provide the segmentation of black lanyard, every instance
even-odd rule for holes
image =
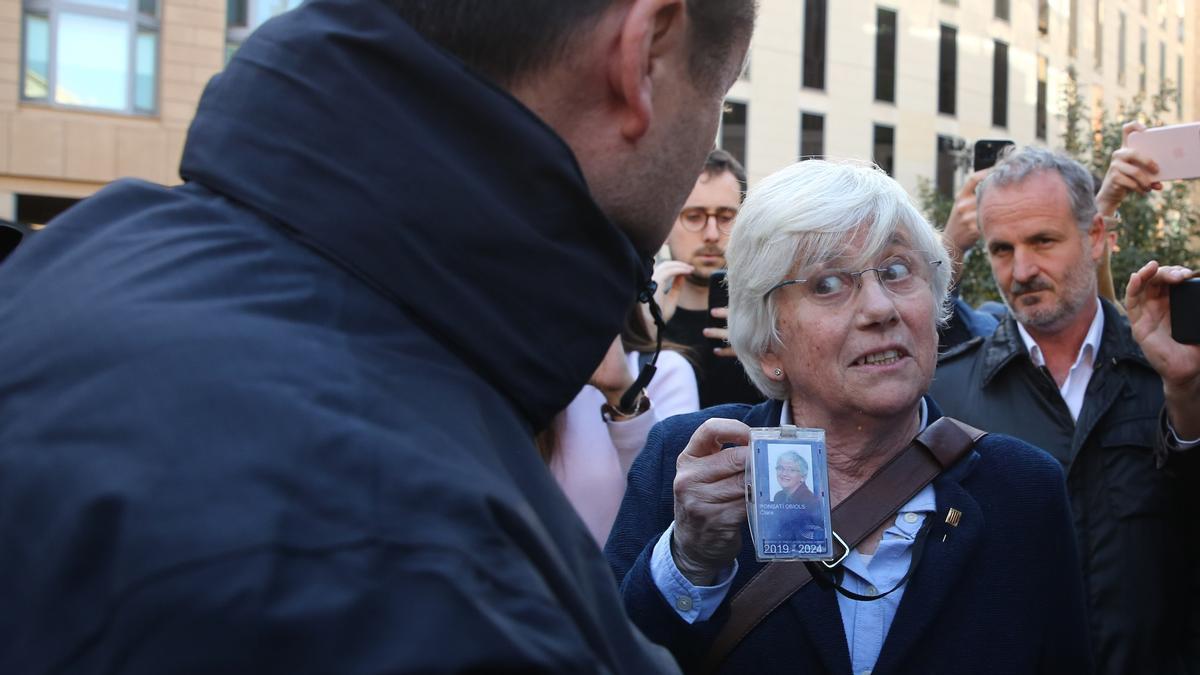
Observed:
[[[876,595],[862,595],[846,589],[841,584],[845,573],[844,565],[840,564],[831,570],[821,563],[806,562],[806,565],[815,581],[824,588],[832,588],[845,597],[858,601],[872,601],[880,599],[894,592],[906,583],[911,577],[919,564],[933,519],[932,515],[927,517],[917,533],[912,546],[912,555],[908,569],[905,574],[895,586],[886,592]]]

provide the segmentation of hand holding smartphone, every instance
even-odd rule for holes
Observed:
[[[709,294],[708,298],[709,320],[709,326],[715,328],[727,328],[727,320],[721,319],[712,316],[711,310],[718,307],[727,307],[729,302],[727,282],[727,273],[724,269],[713,272],[709,280]]]
[[[990,168],[995,165],[1004,149],[1014,145],[1014,141],[1005,139],[980,139],[974,144],[973,153],[973,171],[979,171],[983,169]]]
[[[1169,294],[1169,300],[1171,315],[1171,327],[1172,339],[1183,344],[1200,344],[1200,278],[1193,278],[1170,287]]]
[[[1126,141],[1128,146],[1157,163],[1159,170],[1155,178],[1162,181],[1200,178],[1200,121],[1184,124],[1164,126],[1131,133]]]

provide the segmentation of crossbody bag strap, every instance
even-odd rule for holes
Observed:
[[[833,528],[851,550],[876,530],[944,470],[958,462],[987,433],[948,417],[942,417],[930,424],[902,451],[895,456],[857,490],[835,507],[831,515]],[[712,674],[736,645],[767,616],[813,579],[806,566],[801,564],[772,562],[763,566],[730,600],[730,617],[717,636],[701,670]]]

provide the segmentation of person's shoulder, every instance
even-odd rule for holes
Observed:
[[[658,373],[662,374],[681,373],[685,372],[694,377],[694,370],[690,362],[683,355],[676,351],[667,348],[660,352],[656,366]]]
[[[1062,484],[1064,472],[1061,464],[1044,450],[1015,437],[996,433],[988,433],[976,443],[975,449],[980,459],[974,474],[985,476],[988,480],[1004,483],[1014,489],[1030,490],[1041,486]]]
[[[954,346],[942,353],[938,355],[938,365],[939,369],[950,364],[961,363],[969,363],[972,357],[982,353],[982,349],[987,339],[982,336],[976,336],[964,342]]]

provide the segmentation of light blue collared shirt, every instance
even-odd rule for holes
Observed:
[[[927,485],[899,510],[896,520],[884,533],[873,556],[864,556],[856,549],[849,554],[842,565],[846,571],[842,584],[847,590],[865,595],[875,595],[888,591],[907,573],[912,557],[912,544],[927,515],[936,511],[935,491],[932,485]],[[655,544],[650,563],[652,577],[661,594],[683,620],[693,623],[710,619],[727,594],[738,569],[737,560],[712,586],[698,587],[690,583],[677,568],[671,555],[670,544],[673,528],[673,522]],[[850,652],[852,671],[857,675],[868,673],[874,667],[905,590],[902,586],[889,595],[876,601],[860,602],[838,595],[839,608]],[[919,430],[924,430],[928,422],[927,404],[921,399]],[[791,424],[789,406],[784,403],[780,424]]]

